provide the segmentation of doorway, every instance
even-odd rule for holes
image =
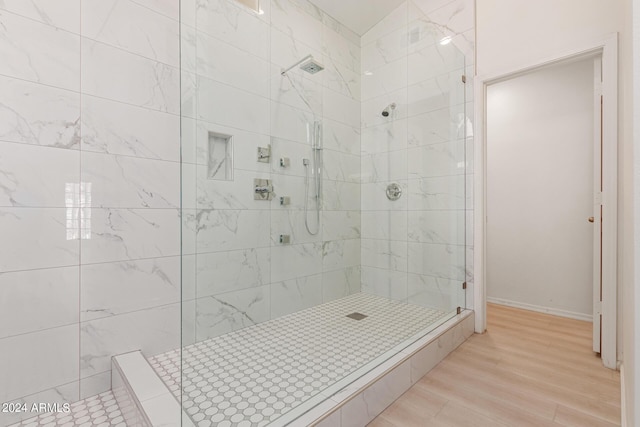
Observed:
[[[599,338],[594,327],[594,342],[601,342],[601,355],[604,366],[615,370],[617,365],[616,343],[617,299],[617,82],[617,35],[613,34],[599,42],[578,47],[566,54],[530,63],[492,76],[479,76],[475,78],[476,119],[474,134],[476,139],[474,169],[474,249],[474,281],[473,285],[474,307],[476,311],[476,332],[483,332],[486,328],[487,274],[487,263],[489,259],[489,224],[492,220],[488,208],[488,186],[490,180],[486,139],[490,132],[487,128],[488,93],[491,86],[547,68],[565,65],[585,59],[600,56],[602,60],[601,67],[601,120],[592,121],[602,125],[601,129],[593,129],[592,135],[601,134],[601,150],[594,150],[592,176],[593,180],[596,162],[601,164],[601,182],[592,189],[602,188],[600,192],[592,191],[592,211],[596,212],[596,204],[600,207],[602,222],[598,223],[595,213],[582,218],[575,228],[594,225],[592,234],[594,243],[599,232],[597,227],[601,227],[601,238],[596,242],[601,244],[601,261],[594,265],[601,266],[601,271],[593,271],[594,284],[601,284],[602,289],[591,288],[594,295],[597,290],[602,302],[593,304],[595,314],[601,313],[601,321],[593,324],[598,325],[597,332],[602,334]],[[548,205],[552,200],[551,191],[557,190],[553,187],[548,190],[542,203]],[[539,164],[541,170],[552,163],[547,157],[533,164]],[[515,164],[526,153],[522,152],[510,161]],[[534,215],[533,227],[539,222],[539,217]],[[594,224],[588,223],[589,216],[594,216]],[[589,299],[583,291],[582,303]],[[549,268],[543,262],[537,269]],[[583,275],[582,281],[588,280],[588,276]],[[587,250],[582,250],[582,259]],[[594,246],[594,259],[597,251]],[[513,246],[513,237],[509,244]],[[542,210],[545,215],[551,215]]]

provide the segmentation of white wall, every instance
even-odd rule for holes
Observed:
[[[618,240],[619,326],[618,337],[623,336],[622,326],[630,324],[631,320],[627,315],[633,308],[623,296],[633,285],[633,240],[631,231],[633,218],[632,163],[631,113],[629,96],[631,84],[630,18],[631,14],[630,0],[607,1],[603,0],[566,0],[561,2],[546,0],[533,2],[502,0],[476,0],[477,70],[478,75],[491,75],[505,72],[536,60],[541,60],[566,53],[572,46],[616,32],[620,33],[619,86],[619,227]],[[618,341],[618,358],[623,360],[623,339]]]
[[[489,300],[582,319],[592,319],[593,253],[593,226],[586,219],[593,214],[593,58],[550,67],[490,85],[487,89],[487,224],[486,228],[487,244],[487,296]]]

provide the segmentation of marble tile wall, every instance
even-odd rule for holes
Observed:
[[[185,313],[191,319],[183,330],[186,340],[202,340],[358,292],[360,288],[360,38],[306,0],[274,0],[261,2],[262,12],[258,14],[233,0],[184,0],[182,4],[182,51],[183,207],[187,212],[183,226],[183,248],[187,255],[183,261]],[[315,212],[313,178],[310,183],[308,221],[313,235],[306,230],[304,209],[305,189],[305,169],[303,159],[313,159],[307,129],[315,120],[321,123],[323,136],[322,207],[318,224]],[[209,178],[209,140],[211,133],[232,136],[233,180],[218,180]],[[325,70],[312,75],[295,68],[283,77],[280,72],[310,54],[324,66]],[[275,196],[272,201],[254,200],[253,182],[256,178],[272,180]],[[270,163],[257,162],[257,148],[271,145]],[[278,239],[282,234],[291,236],[290,244],[281,244]],[[283,196],[290,197],[291,204],[282,207],[278,199]],[[289,167],[281,167],[279,160],[285,157],[290,159]]]
[[[179,15],[173,1],[93,0],[62,0],[54,2],[3,1],[0,5],[0,48],[4,57],[0,69],[0,235],[4,236],[0,249],[0,402],[71,402],[110,389],[110,356],[137,349],[152,355],[180,345],[180,168]],[[0,414],[0,426],[37,414]]]
[[[473,136],[465,131],[471,130],[474,24],[472,0],[412,0],[403,3],[361,37],[361,174],[362,178],[361,197],[361,268],[362,290],[394,299],[444,309],[466,306],[465,295],[461,288],[462,281],[471,280],[472,237],[464,231],[472,229],[471,197]],[[404,192],[398,201],[388,201],[385,191],[389,183],[397,183]],[[382,117],[381,111],[392,102],[398,105],[389,117]],[[466,86],[461,79],[463,73],[468,76]],[[440,43],[446,37],[452,40],[447,44]]]

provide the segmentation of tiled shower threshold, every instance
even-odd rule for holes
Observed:
[[[394,301],[366,294],[357,294],[188,346],[152,357],[147,361],[139,351],[114,358],[114,392],[121,407],[127,425],[172,426],[186,426],[306,426],[314,424],[332,426],[361,426],[365,425],[468,337],[473,333],[473,317],[468,310],[458,315]],[[361,313],[368,317],[358,320],[346,316],[353,313]],[[41,426],[26,419],[21,426]],[[183,411],[180,407],[180,380],[184,391],[182,397]],[[116,425],[100,423],[100,427]]]

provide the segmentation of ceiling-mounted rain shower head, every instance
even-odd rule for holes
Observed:
[[[396,103],[390,103],[381,113],[383,117],[388,117],[392,111],[396,108]]]
[[[282,70],[281,75],[285,75],[289,71],[300,64],[300,69],[309,73],[314,74],[324,69],[324,66],[315,60],[312,55],[308,55],[302,59],[286,69]]]

